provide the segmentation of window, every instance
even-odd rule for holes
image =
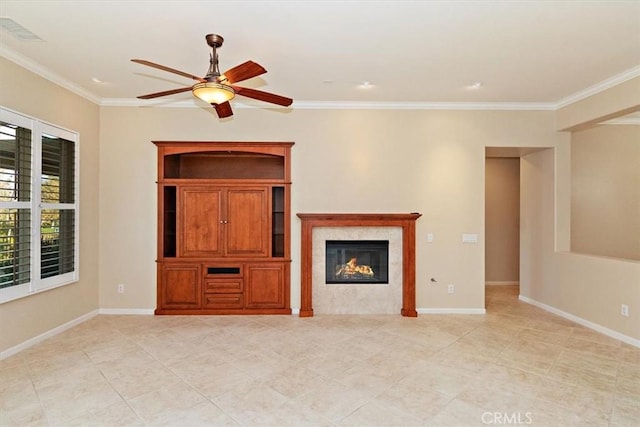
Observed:
[[[79,261],[78,188],[78,135],[74,133],[4,109],[0,107],[0,302],[4,302],[77,281]]]

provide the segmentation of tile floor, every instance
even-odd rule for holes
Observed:
[[[424,315],[412,319],[394,315],[376,316],[334,315],[302,319],[295,316],[157,316],[99,316],[0,362],[0,426],[378,426],[470,426],[503,425],[566,426],[640,426],[640,350],[519,301],[516,287],[499,286],[487,288],[487,315]]]

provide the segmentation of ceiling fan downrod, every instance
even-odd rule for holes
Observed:
[[[205,36],[207,43],[212,49],[212,53],[210,55],[210,65],[207,73],[204,79],[210,82],[217,82],[221,74],[219,70],[219,64],[218,57],[216,49],[222,46],[224,39],[220,35],[214,34],[209,34]]]

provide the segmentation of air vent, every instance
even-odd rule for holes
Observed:
[[[4,29],[10,33],[15,37],[20,40],[27,41],[43,41],[43,39],[16,22],[13,19],[5,17],[0,17],[0,27]]]

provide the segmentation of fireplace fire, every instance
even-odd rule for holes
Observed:
[[[375,240],[326,240],[326,284],[388,284],[388,255],[389,241]]]

